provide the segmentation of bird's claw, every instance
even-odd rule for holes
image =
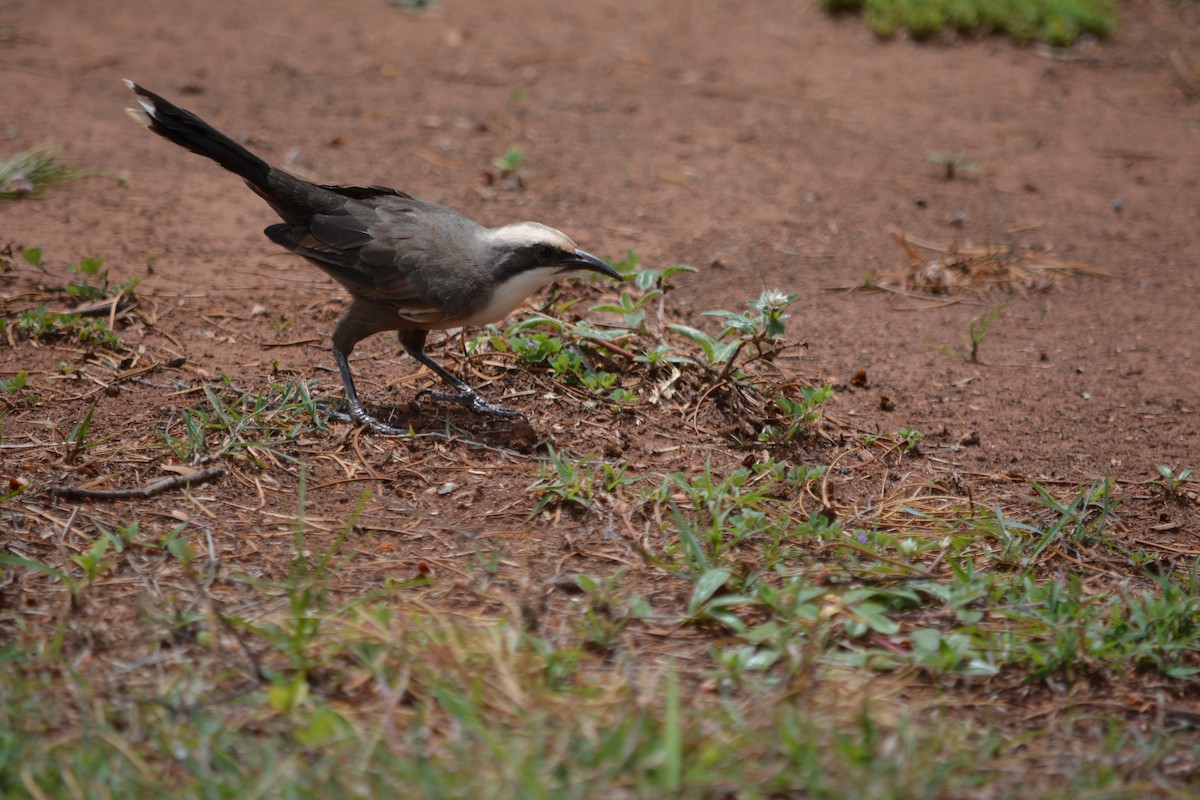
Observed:
[[[330,418],[347,423],[364,425],[379,433],[387,435],[408,436],[413,432],[410,428],[403,428],[390,425],[366,413],[362,407],[352,407],[348,413],[333,409],[323,404],[316,404],[317,408],[327,414]]]
[[[464,406],[475,413],[508,418],[526,418],[522,412],[505,407],[492,404],[484,400],[475,392],[471,390],[455,394],[435,391],[431,389],[423,389],[416,393],[416,400],[420,401],[425,396],[435,402],[446,402]]]
[[[418,402],[425,396],[435,402],[447,402],[466,407],[475,413],[499,417],[527,419],[525,414],[517,410],[492,404],[484,400],[474,391],[458,393],[446,393],[424,388],[415,395]],[[397,436],[407,436],[412,434],[412,428],[392,426],[368,414],[361,405],[351,405],[348,411],[338,410],[322,403],[317,403],[316,408],[333,419],[351,424],[363,425],[381,434]]]

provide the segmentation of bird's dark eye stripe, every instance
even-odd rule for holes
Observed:
[[[557,254],[557,249],[548,244],[542,243],[537,243],[533,249],[536,256],[543,259],[547,259]]]

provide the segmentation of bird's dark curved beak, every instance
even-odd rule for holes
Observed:
[[[563,261],[561,267],[562,271],[571,270],[585,270],[600,273],[620,281],[623,277],[613,267],[603,260],[580,249],[576,249],[572,256]]]

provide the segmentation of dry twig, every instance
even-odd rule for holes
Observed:
[[[129,499],[146,499],[175,488],[185,487],[209,481],[223,474],[225,470],[224,464],[217,464],[189,474],[168,476],[141,487],[122,489],[98,489],[61,485],[51,485],[48,490],[51,494],[66,498],[110,501]]]

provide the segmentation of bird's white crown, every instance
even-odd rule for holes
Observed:
[[[575,251],[576,245],[569,237],[557,230],[535,222],[519,222],[494,229],[486,229],[482,235],[492,244],[503,244],[518,247],[543,243],[570,253]]]

